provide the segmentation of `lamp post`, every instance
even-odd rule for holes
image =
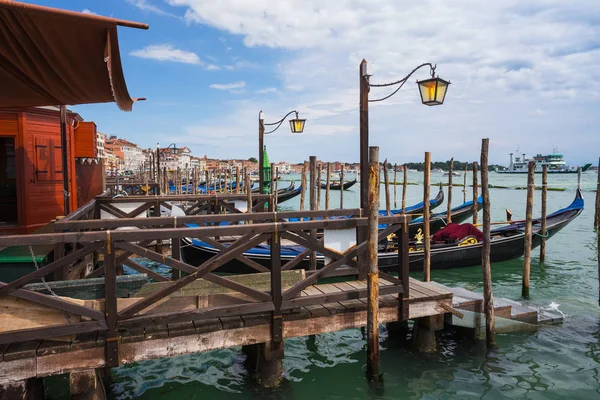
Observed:
[[[435,76],[435,72],[436,66],[430,63],[425,63],[418,66],[411,71],[406,77],[394,82],[383,84],[371,84],[369,80],[370,76],[367,72],[367,62],[363,59],[359,67],[360,91],[360,99],[359,103],[360,113],[360,173],[361,177],[360,188],[360,204],[362,209],[366,210],[368,206],[368,185],[369,163],[368,157],[369,145],[369,113],[368,103],[386,100],[398,92],[412,75],[421,68],[428,66],[430,69],[431,78],[417,82],[419,88],[422,104],[430,106],[441,105],[444,101],[448,86],[451,83]],[[369,91],[371,87],[388,87],[391,86],[398,86],[392,93],[382,98],[371,100],[369,98]]]
[[[298,119],[298,111],[293,110],[286,114],[283,118],[276,122],[272,123],[265,123],[263,117],[263,112],[259,111],[259,156],[258,160],[259,180],[259,192],[264,194],[264,169],[263,165],[264,161],[264,135],[272,133],[276,131],[280,127],[287,117],[294,113],[296,118],[290,119],[290,128],[292,133],[302,133],[303,131],[306,119]],[[265,126],[276,126],[271,130],[265,133]]]

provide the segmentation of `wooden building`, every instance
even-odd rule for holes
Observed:
[[[60,117],[58,107],[0,108],[0,234],[29,233],[34,231],[59,216],[64,215],[62,152],[60,129]],[[69,198],[72,211],[89,199],[102,192],[103,186],[103,166],[95,161],[96,153],[96,125],[92,122],[86,122],[76,113],[68,112],[67,140],[69,187]]]

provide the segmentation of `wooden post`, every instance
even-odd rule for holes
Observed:
[[[394,167],[394,189],[393,193],[394,201],[394,209],[397,209],[397,165],[395,162]]]
[[[529,299],[530,277],[531,249],[532,243],[532,215],[533,209],[534,185],[535,161],[529,161],[528,166],[528,184],[527,188],[526,217],[524,244],[524,260],[523,265],[522,288],[522,296]]]
[[[115,367],[119,365],[119,346],[117,320],[117,303],[116,280],[116,262],[114,242],[108,238],[105,245],[104,254],[105,296],[105,311],[107,327],[105,346],[106,365],[107,373],[111,367]]]
[[[149,188],[149,181],[148,172],[147,174],[144,170],[145,186],[145,195],[148,196],[150,191]]]
[[[594,230],[598,230],[600,223],[600,159],[599,157],[598,165],[599,169],[597,175],[597,186],[595,202],[595,207],[594,226]],[[600,247],[599,250],[600,252]]]
[[[169,179],[166,167],[163,167],[163,177],[164,179],[163,184],[164,189],[163,194],[168,195],[170,191],[169,183]]]
[[[540,242],[540,262],[545,263],[546,234],[546,221],[547,207],[546,209],[547,201],[547,166],[545,163],[542,167],[542,182],[541,205],[541,226],[540,233],[541,237]]]
[[[402,213],[406,212],[405,211],[406,203],[407,178],[407,164],[403,164],[403,177],[402,196]]]
[[[317,184],[316,156],[310,156],[309,160],[310,164],[310,189],[309,193],[310,209],[312,211],[317,209],[317,195],[316,197]],[[309,270],[316,270],[317,263],[316,262],[316,252],[314,251],[310,253],[309,262]],[[316,235],[316,230],[312,229],[310,233],[314,238]]]
[[[240,193],[240,181],[241,183],[240,176],[240,167],[238,166],[236,166],[235,175],[236,175],[235,180],[235,193],[238,194]]]
[[[467,195],[467,170],[468,172],[467,165],[469,164],[465,164],[465,168],[463,180],[463,203],[466,203]]]
[[[490,254],[490,232],[491,228],[490,209],[490,203],[488,181],[488,158],[489,138],[482,139],[481,161],[481,174],[483,205],[483,233],[482,256],[482,268],[484,292],[484,310],[486,321],[486,341],[489,346],[493,345],[495,341],[494,300],[493,302]]]
[[[321,182],[322,166],[322,162],[318,164],[317,173],[317,183],[316,185],[317,195],[316,210],[319,210],[321,206]]]
[[[430,152],[425,152],[424,175],[424,189],[423,212],[423,228],[424,242],[423,265],[424,281],[429,282],[431,277],[430,274],[430,225],[429,221],[430,215],[430,176],[431,156]]]
[[[451,158],[449,166],[448,188],[447,193],[448,191],[447,208],[447,223],[451,223],[452,222],[451,218],[452,200],[452,193],[453,171],[453,158]]]
[[[367,375],[370,380],[379,380],[380,373],[379,352],[379,326],[378,322],[379,294],[378,245],[378,208],[379,204],[378,189],[380,185],[379,176],[379,147],[369,147],[369,174],[368,178],[369,184],[367,218],[368,218],[367,253],[368,278],[367,282],[368,296],[367,323]]]
[[[308,162],[304,160],[303,164],[301,176],[301,185],[300,204],[299,209],[300,211],[304,211],[305,207],[305,197],[307,181],[306,176],[307,171],[308,167]]]
[[[275,181],[276,183],[275,176],[275,165],[274,163],[270,163],[271,178],[270,185],[270,192],[273,196],[275,189]]]
[[[477,178],[478,170],[478,164],[475,160],[475,162],[473,162],[473,211],[473,223],[474,225],[478,223],[478,200],[479,196],[478,191],[478,176]]]
[[[325,210],[329,210],[330,193],[331,173],[331,165],[329,161],[327,164],[327,171],[326,186],[325,205]]]
[[[581,190],[581,182],[582,170],[580,166],[577,171],[577,186],[578,190]],[[600,172],[600,171],[598,172],[599,174]]]
[[[275,187],[274,186],[273,205],[273,210],[276,211],[278,210],[278,183],[279,179],[278,168],[277,166],[275,169],[275,179],[274,183]]]
[[[343,209],[343,205],[344,189],[344,163],[341,164],[340,179],[341,184],[340,195],[340,209]]]
[[[390,193],[389,186],[388,169],[388,165],[387,158],[384,162],[383,168],[384,178],[385,191],[386,211],[386,215],[389,216],[391,215],[391,206]]]
[[[250,177],[250,173],[246,171],[245,182],[246,193],[247,205],[247,213],[251,213],[252,211],[252,194]],[[249,225],[252,221],[248,221]]]

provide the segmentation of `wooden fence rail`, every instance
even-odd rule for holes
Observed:
[[[357,229],[369,223],[358,209],[309,211],[273,212],[271,195],[252,195],[258,202],[265,201],[269,203],[270,212],[243,213],[231,205],[231,200],[246,200],[246,194],[221,195],[153,196],[99,197],[55,224],[55,233],[0,237],[0,247],[51,244],[72,250],[56,256],[52,262],[10,283],[0,283],[0,299],[11,296],[80,317],[68,324],[16,330],[0,333],[0,344],[93,332],[104,332],[106,357],[108,366],[118,366],[119,333],[123,330],[219,317],[255,315],[268,313],[274,341],[282,341],[283,314],[299,307],[368,297],[366,288],[349,290],[340,293],[307,295],[303,291],[323,278],[335,276],[357,276],[360,267],[356,259],[366,251],[366,243],[358,243],[344,252],[333,250],[326,245],[324,237],[310,234],[331,229]],[[103,253],[103,265],[88,276],[104,276],[105,296],[100,309],[55,296],[42,294],[22,288],[27,284],[60,270],[74,261],[95,253]],[[393,284],[380,288],[380,294],[399,294],[399,314],[408,319],[408,216],[394,215],[378,219],[386,227],[378,232],[379,241],[394,233],[399,239],[397,277],[381,272],[381,276]],[[227,290],[236,301],[224,304],[197,304],[190,308],[169,305],[170,296],[201,278]],[[126,265],[166,285],[143,297],[127,299],[117,299],[116,280],[117,266]],[[204,215],[132,218],[141,212],[165,206],[167,202],[185,201],[191,203],[216,204],[225,214],[210,214],[210,207],[203,208]],[[270,290],[260,290],[217,273],[219,268],[234,260],[239,261],[258,273],[269,273]],[[197,267],[181,259],[180,241],[184,238],[197,238],[214,246],[219,251]],[[313,251],[328,259],[321,268],[304,274],[301,280],[286,288],[282,287],[282,272],[296,268],[307,261]],[[248,250],[267,241],[270,251],[265,264],[249,259],[245,254]],[[281,260],[281,239],[306,248],[293,259]],[[158,274],[130,257],[134,256],[163,264],[173,271],[170,277]],[[170,241],[173,245],[173,256],[169,257],[146,247],[152,241]],[[123,212],[117,205],[130,202],[141,202],[132,212]],[[224,246],[218,239],[223,236],[234,237],[234,241]],[[116,219],[97,219],[101,209]],[[124,227],[141,229],[120,230]]]

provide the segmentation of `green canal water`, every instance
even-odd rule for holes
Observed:
[[[115,399],[333,399],[469,399],[473,398],[498,399],[600,399],[600,309],[598,305],[597,254],[593,221],[596,172],[583,173],[582,186],[586,208],[578,218],[548,242],[546,264],[540,265],[536,249],[531,272],[531,298],[524,303],[543,309],[552,309],[564,314],[564,324],[552,326],[544,326],[535,332],[498,334],[496,347],[488,352],[482,344],[459,338],[446,330],[440,334],[438,351],[433,354],[419,354],[409,344],[389,336],[385,328],[381,327],[381,356],[384,385],[372,390],[365,376],[366,344],[359,329],[289,340],[285,344],[285,381],[279,389],[267,391],[254,387],[247,377],[244,367],[244,356],[238,348],[150,361],[115,369],[111,396]],[[492,265],[493,291],[495,296],[519,300],[520,294],[522,259]],[[511,209],[516,220],[524,216],[526,190],[491,189],[492,221],[503,221],[506,207]],[[432,279],[447,285],[464,287],[476,291],[482,291],[480,266],[446,271],[432,271]],[[549,186],[567,189],[548,193],[548,212],[567,206],[574,198],[577,175],[549,176]],[[526,185],[526,175],[504,175],[490,173],[490,184],[517,188]],[[407,192],[408,205],[422,200],[422,185],[409,185]],[[345,207],[358,206],[358,185],[343,194]],[[453,205],[463,202],[462,188],[454,187]],[[422,183],[422,174],[409,173],[409,182]],[[540,191],[536,191],[534,215],[539,214]],[[339,203],[339,192],[332,192],[331,207]],[[298,199],[284,205],[288,209],[298,208]],[[447,181],[447,177],[433,174],[432,181]],[[463,177],[454,177],[454,183],[463,183]],[[536,184],[541,183],[541,175],[536,175]],[[398,204],[402,187],[398,186]],[[438,210],[447,207],[445,202]]]

